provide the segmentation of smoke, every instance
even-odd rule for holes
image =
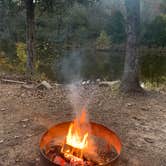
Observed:
[[[77,82],[74,82],[72,83],[68,85],[67,84],[67,89],[69,89],[69,92],[68,97],[73,108],[73,110],[75,114],[76,117],[78,117],[81,113],[82,108],[84,107],[85,103],[82,102],[82,99],[80,93],[81,93],[80,91],[82,90],[78,89],[77,84]]]
[[[86,133],[86,132],[90,133],[91,128],[90,127],[88,112],[88,108],[87,110],[88,105],[91,100],[92,96],[94,96],[94,94],[92,92],[87,98],[87,95],[83,86],[81,86],[82,76],[81,68],[83,67],[84,63],[84,53],[85,53],[83,49],[79,49],[75,50],[75,48],[72,52],[63,57],[62,58],[60,61],[60,71],[63,78],[68,84],[65,85],[68,91],[67,96],[67,97],[69,100],[72,107],[75,118],[74,123],[76,126],[74,127],[78,127],[78,125],[82,133]],[[97,157],[96,148],[96,146],[94,140],[90,137],[88,137],[88,151],[87,151],[89,155],[92,155]],[[90,148],[90,152],[89,150]]]
[[[83,63],[83,58],[82,53],[83,55],[83,50],[79,49],[77,50],[75,49],[69,52],[65,53],[64,54],[59,60],[57,64],[56,71],[57,69],[60,77],[61,77],[60,80],[61,82],[68,83],[70,84],[75,83],[80,81],[82,77],[81,76],[81,70]]]
[[[73,108],[75,114],[78,115],[80,110],[81,110],[81,107],[83,107],[85,103],[82,102],[81,97],[82,92],[81,88],[78,87],[80,86],[82,79],[82,70],[81,72],[84,62],[84,50],[82,49],[73,49],[72,51],[68,52],[62,56],[60,58],[57,64],[58,66],[56,67],[58,71],[58,73],[61,78],[60,77],[61,82],[65,83],[66,88],[69,90],[68,96],[67,96]]]
[[[154,0],[141,0],[141,18],[142,22],[147,22],[148,20],[148,22],[153,20],[154,18],[162,13],[161,8],[163,1],[164,0],[156,0],[158,1]]]

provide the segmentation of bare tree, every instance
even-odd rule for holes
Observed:
[[[126,30],[127,36],[126,49],[126,53],[125,62],[124,71],[121,84],[121,91],[126,93],[135,92],[141,92],[142,90],[139,83],[139,40],[140,22],[140,0],[125,0],[126,9],[127,21],[127,26]]]
[[[35,22],[34,24],[35,16],[35,5],[33,1],[34,0],[25,0],[26,12],[26,35],[27,51],[27,73],[29,76],[33,75],[34,71],[35,59],[34,42],[35,28]]]

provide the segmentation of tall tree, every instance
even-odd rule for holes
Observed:
[[[126,9],[127,19],[127,26],[126,30],[127,36],[126,49],[126,53],[125,62],[124,71],[121,84],[121,88],[122,92],[128,93],[133,92],[138,92],[142,91],[142,88],[140,87],[139,80],[139,40],[140,22],[140,0],[125,0]]]
[[[26,35],[27,51],[27,71],[29,76],[33,75],[34,71],[35,59],[34,42],[35,28],[35,5],[33,1],[34,0],[25,0],[26,12]]]
[[[3,16],[3,2],[4,1],[0,0],[0,19],[1,17],[0,22],[0,38],[1,38],[3,30],[3,26],[4,22],[3,24],[3,18],[2,20]]]
[[[112,37],[111,38],[114,43],[121,43],[125,41],[126,34],[125,33],[125,20],[123,14],[120,12],[122,11],[114,10],[111,15],[110,18],[109,22],[108,23],[109,30],[107,30],[108,34]]]
[[[9,32],[7,24],[8,18],[8,14],[9,12],[7,6],[8,8],[7,3],[7,2],[3,0],[0,0],[0,41],[1,39],[5,39],[9,38]]]
[[[57,7],[58,11],[60,11],[60,15],[62,13],[64,6],[64,4],[68,4],[68,6],[73,4],[77,0],[67,0],[60,2],[62,1],[54,0],[46,0],[48,1],[42,0],[23,0],[25,1],[26,13],[26,33],[27,51],[27,71],[29,75],[33,75],[34,71],[35,59],[34,40],[35,32],[35,4],[38,5],[42,6],[43,11],[44,11],[48,10],[53,11],[54,7]],[[58,28],[59,29],[58,33],[60,33],[61,24],[59,23]],[[86,1],[90,3],[92,1]],[[60,16],[60,20],[59,22],[61,22],[61,18]],[[82,1],[79,3],[83,3]]]

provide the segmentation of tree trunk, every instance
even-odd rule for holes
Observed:
[[[4,19],[3,12],[3,4],[2,0],[0,0],[0,19],[1,17],[0,22],[0,37],[1,39],[1,34],[3,31],[3,17]]]
[[[142,91],[142,88],[140,87],[139,80],[139,39],[140,19],[140,0],[125,0],[126,5],[127,23],[126,33],[127,33],[126,52],[125,63],[124,67],[124,71],[121,84],[121,91],[127,93],[133,93]]]
[[[5,34],[7,33],[6,30],[5,16],[5,8],[4,1],[2,0],[0,0],[0,39],[3,39]]]
[[[35,26],[34,20],[35,18],[35,12],[34,14],[35,7],[33,1],[34,0],[25,0],[26,4],[25,3],[26,7],[26,35],[27,51],[27,72],[28,76],[32,76],[34,73],[35,58],[34,43]]]

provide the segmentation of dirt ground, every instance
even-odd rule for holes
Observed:
[[[123,151],[118,161],[114,166],[166,166],[166,93],[152,92],[148,92],[146,96],[127,97],[121,95],[109,87],[91,87],[81,88],[84,94],[80,97],[84,102],[93,92],[93,96],[90,101],[88,106],[89,116],[91,120],[103,124],[117,133],[121,139],[123,144]],[[43,132],[48,128],[54,124],[73,119],[73,114],[72,107],[67,96],[71,92],[67,89],[62,87],[55,87],[50,91],[40,91],[23,89],[20,85],[10,85],[0,83],[0,166],[40,166],[41,164],[38,145],[39,145],[39,140]]]

